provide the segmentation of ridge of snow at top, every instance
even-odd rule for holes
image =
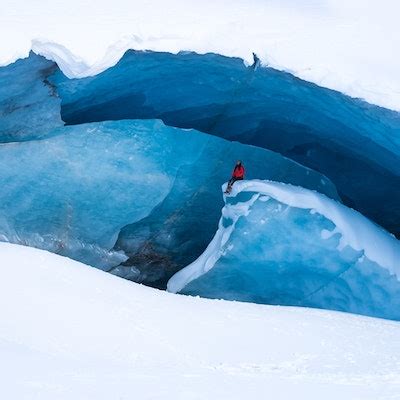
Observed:
[[[58,255],[22,246],[0,243],[0,264],[3,268],[0,283],[0,348],[2,360],[0,364],[0,395],[6,399],[76,400],[99,399],[212,399],[225,400],[263,398],[264,393],[275,399],[298,399],[355,400],[395,399],[399,391],[400,323],[330,311],[291,307],[278,307],[204,299],[175,295],[133,283]]]
[[[94,6],[92,2],[77,0],[52,2],[12,0],[2,0],[0,12],[0,37],[5,38],[0,47],[0,65],[5,65],[27,55],[30,49],[56,62],[68,77],[83,77],[97,74],[116,63],[127,49],[162,51],[176,53],[180,51],[211,52],[244,59],[248,63],[252,63],[252,52],[256,53],[265,65],[290,72],[301,78],[390,109],[400,111],[400,57],[396,49],[400,48],[400,31],[398,27],[399,4],[396,0],[375,1],[351,0],[314,0],[304,3],[291,0],[278,1],[218,0],[201,2],[172,0],[165,2],[158,0],[145,3],[134,0],[98,0]]]

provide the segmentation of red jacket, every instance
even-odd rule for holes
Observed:
[[[234,178],[238,178],[243,179],[244,177],[245,170],[243,166],[244,165],[236,165],[233,171],[232,176]]]

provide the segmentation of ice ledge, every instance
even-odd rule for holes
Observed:
[[[225,206],[222,211],[223,217],[228,216],[233,222],[227,229],[223,225],[223,218],[221,218],[216,234],[202,255],[196,260],[173,276],[168,283],[167,290],[174,293],[181,291],[187,284],[209,271],[216,263],[221,256],[223,246],[228,240],[234,228],[236,222],[240,216],[246,215],[253,203],[262,196],[269,196],[282,203],[292,207],[308,209],[313,213],[318,213],[333,222],[336,227],[332,232],[322,232],[321,234],[329,237],[335,233],[341,234],[340,247],[349,246],[355,250],[363,252],[365,256],[398,277],[400,277],[400,243],[394,236],[375,224],[358,212],[317,192],[293,185],[277,182],[258,180],[235,182],[230,197],[234,197],[243,192],[255,193],[248,202],[238,203],[229,209]],[[227,188],[225,183],[223,189]]]

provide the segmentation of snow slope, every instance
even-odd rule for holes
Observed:
[[[77,0],[44,2],[40,0],[2,0],[0,7],[0,64],[6,64],[27,55],[30,48],[37,52],[57,61],[65,73],[71,77],[83,76],[95,74],[116,63],[127,48],[177,52],[184,49],[202,53],[211,52],[240,57],[251,63],[253,50],[259,55],[263,63],[292,72],[299,77],[391,109],[400,110],[400,57],[396,50],[400,44],[400,32],[398,25],[399,3],[395,0],[312,0],[305,2],[290,0],[209,0],[198,2],[194,1],[170,0],[166,2],[159,0],[144,2],[136,0],[99,0],[94,4],[88,0]]]
[[[0,397],[10,399],[169,399],[255,399],[259,398],[288,399],[396,399],[400,390],[400,323],[333,312],[209,300],[175,295],[138,285],[68,259],[35,249],[0,243],[0,263],[2,270],[0,285]]]

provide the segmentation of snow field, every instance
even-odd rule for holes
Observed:
[[[271,397],[277,399],[395,399],[400,391],[400,324],[393,322],[327,311],[269,306],[210,300],[175,295],[138,285],[68,259],[40,250],[0,243],[0,264],[3,269],[0,285],[0,346],[2,358],[0,370],[0,396],[9,399],[125,399],[133,397],[143,399],[234,399]]]

